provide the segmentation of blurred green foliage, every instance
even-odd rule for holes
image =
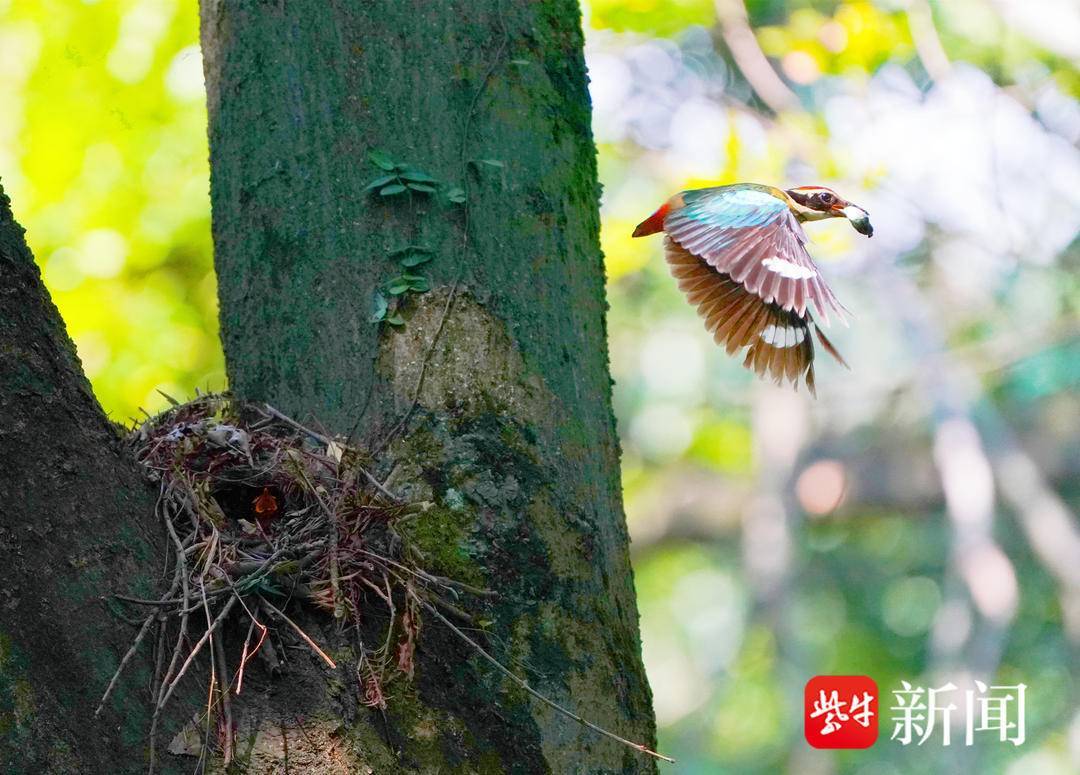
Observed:
[[[661,36],[673,35],[683,31],[689,24],[708,25],[715,20],[714,0],[631,0],[627,2],[620,0],[595,0],[590,3],[590,16],[593,26],[598,29],[609,29],[621,32],[637,32]]]
[[[190,395],[195,387],[223,389],[223,361],[217,337],[216,293],[210,241],[206,117],[195,3],[162,0],[119,0],[94,4],[61,0],[15,0],[0,3],[0,123],[0,175],[53,297],[63,316],[100,401],[118,422],[136,416],[140,406],[152,411],[164,405],[158,389],[177,396]]]
[[[623,447],[624,490],[634,547],[645,656],[661,726],[660,749],[679,759],[679,773],[1067,773],[1080,771],[1079,632],[1066,609],[1070,596],[1033,548],[1016,512],[999,501],[992,505],[993,535],[1010,565],[983,574],[986,589],[1004,589],[1014,573],[1020,600],[1005,626],[986,621],[957,570],[970,556],[944,504],[933,438],[944,406],[956,402],[926,374],[965,370],[965,400],[1011,426],[1067,505],[1075,539],[1080,467],[1078,219],[1080,204],[1063,181],[1060,236],[1037,223],[1009,225],[1026,237],[979,236],[1024,208],[994,203],[1055,177],[1078,180],[1077,48],[1053,31],[1076,29],[1080,14],[1054,16],[1054,5],[977,2],[747,2],[755,42],[797,102],[777,114],[764,104],[726,45],[711,2],[686,9],[658,1],[592,3],[590,57],[604,199],[602,240],[608,264],[613,372]],[[847,227],[809,226],[811,250],[856,313],[853,328],[838,335],[855,373],[820,365],[821,397],[773,427],[767,415],[790,399],[763,388],[710,343],[668,276],[655,241],[630,239],[632,228],[675,190],[741,181],[824,183],[869,206],[880,231],[867,247]],[[972,748],[933,741],[905,747],[891,740],[890,691],[904,680],[927,687],[962,681],[971,672],[1029,686],[1025,745],[981,741]],[[802,687],[818,674],[868,674],[883,691],[879,742],[868,751],[814,752],[802,738]],[[932,320],[914,331],[880,266],[889,263],[917,288]],[[840,506],[814,511],[814,464],[823,459],[844,472]],[[778,431],[792,436],[779,454],[769,437]],[[988,435],[981,444],[994,457],[1001,440]],[[930,361],[922,350],[942,346],[945,354]]]
[[[777,113],[767,107],[724,43],[714,0],[589,0],[585,19],[604,201],[602,235],[609,280],[611,353],[645,654],[660,722],[660,750],[677,758],[679,773],[1067,773],[1080,771],[1080,704],[1077,601],[1048,568],[1012,508],[995,501],[992,535],[1017,579],[1019,602],[1008,622],[993,624],[980,617],[960,576],[965,547],[951,525],[938,472],[935,429],[946,401],[934,398],[933,377],[962,367],[959,393],[976,414],[994,413],[1013,430],[1074,522],[1080,499],[1080,336],[1077,145],[1080,141],[1079,15],[1069,3],[998,0],[750,0],[745,7],[755,43],[796,101]],[[195,3],[172,0],[0,0],[0,175],[101,402],[119,421],[164,406],[158,388],[179,398],[224,386],[211,255],[205,111]],[[632,227],[675,190],[743,180],[834,184],[853,197],[871,196],[878,234],[869,247],[842,224],[820,224],[811,230],[812,250],[857,319],[835,337],[856,371],[821,364],[817,404],[768,391],[712,344],[670,280],[656,240],[631,240]],[[883,716],[878,745],[865,751],[815,752],[802,741],[802,686],[813,674],[871,674],[885,693],[903,680],[938,686],[970,669],[981,658],[1000,682],[1028,684],[1027,743],[900,747]],[[927,308],[924,331],[893,296],[897,277],[916,286]],[[814,506],[832,469],[844,476],[835,504]],[[950,632],[973,646],[964,654],[947,649]],[[981,440],[990,455],[1000,439]]]

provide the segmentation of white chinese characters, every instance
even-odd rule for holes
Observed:
[[[1025,741],[1025,684],[1007,685],[989,685],[975,680],[975,688],[964,691],[965,746],[973,746],[977,733],[997,733],[999,742],[1010,742],[1017,747]],[[891,690],[897,703],[892,706],[894,728],[891,738],[906,746],[913,741],[922,746],[940,727],[942,744],[948,746],[951,742],[952,713],[958,709],[951,697],[959,690],[950,682],[938,688],[925,689],[901,680],[902,688]]]
[[[870,693],[853,694],[848,701],[842,700],[838,691],[834,690],[826,694],[825,690],[819,690],[819,698],[813,702],[813,710],[810,714],[811,719],[825,716],[820,733],[824,735],[830,734],[839,730],[844,722],[851,720],[865,728],[869,727],[874,714],[870,704],[874,698]]]

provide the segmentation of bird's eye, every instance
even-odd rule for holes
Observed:
[[[820,194],[820,201],[826,205],[830,205],[834,203],[836,198],[833,194],[827,192]]]

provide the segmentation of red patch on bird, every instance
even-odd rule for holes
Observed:
[[[659,208],[648,218],[637,226],[631,236],[636,237],[645,236],[663,231],[664,225],[664,219],[672,207],[670,202],[667,202]]]
[[[268,487],[264,487],[262,493],[253,500],[253,509],[258,520],[264,522],[273,519],[276,515],[278,511],[278,505],[277,498],[270,492]]]

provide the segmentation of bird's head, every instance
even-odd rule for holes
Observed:
[[[793,202],[793,209],[801,222],[823,219],[833,217],[846,217],[858,232],[869,237],[873,236],[873,228],[870,223],[868,213],[860,207],[842,198],[831,189],[819,186],[803,186],[789,189],[785,192]]]

